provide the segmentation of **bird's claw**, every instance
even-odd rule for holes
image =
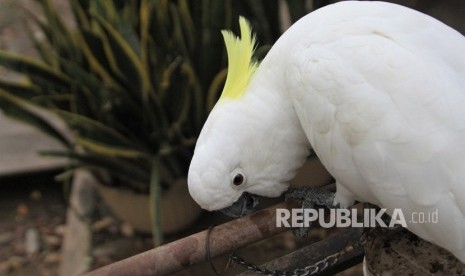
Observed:
[[[285,195],[285,201],[296,199],[295,200],[302,200],[302,209],[314,209],[316,205],[324,206],[330,208],[338,208],[334,204],[335,193],[329,191],[323,188],[302,187],[289,190]],[[301,227],[293,228],[293,232],[295,236],[299,238],[303,238],[307,236],[308,231],[311,225],[309,222],[308,224]]]
[[[290,199],[302,200],[304,204],[309,205],[309,207],[316,205],[324,206],[328,208],[334,208],[334,201],[335,193],[329,191],[323,188],[301,187],[303,188],[299,188],[291,189],[285,194],[285,200],[292,200]]]

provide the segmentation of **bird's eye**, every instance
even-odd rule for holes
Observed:
[[[246,184],[247,180],[246,176],[243,172],[241,168],[237,168],[231,172],[230,177],[230,183],[233,188],[238,189],[242,189],[242,187]]]
[[[232,185],[238,186],[244,183],[244,177],[241,173],[237,173],[234,177],[232,183],[234,184]]]

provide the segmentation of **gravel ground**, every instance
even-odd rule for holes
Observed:
[[[64,230],[64,217],[66,206],[60,189],[56,189],[58,184],[50,182],[50,177],[22,177],[15,179],[2,179],[2,184],[0,188],[0,230],[0,275],[57,275],[57,268],[60,261],[60,250],[62,237]]]
[[[59,267],[61,259],[61,248],[62,240],[65,229],[65,218],[67,206],[63,185],[52,180],[56,172],[41,175],[34,175],[0,179],[1,183],[0,190],[0,239],[0,275],[18,276],[23,275],[41,275],[46,276],[59,275]],[[123,223],[112,217],[105,205],[98,203],[97,210],[92,219],[88,224],[93,233],[92,248],[89,258],[93,269],[147,250],[152,247],[152,241],[150,235],[135,232],[130,225]]]

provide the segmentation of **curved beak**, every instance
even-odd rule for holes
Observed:
[[[231,217],[237,218],[238,217],[242,217],[247,215],[253,212],[258,203],[258,198],[250,193],[244,192],[239,199],[230,206],[220,210],[223,213]]]

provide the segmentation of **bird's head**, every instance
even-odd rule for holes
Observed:
[[[289,100],[282,100],[278,94],[270,92],[269,80],[257,77],[261,72],[252,57],[255,46],[255,40],[248,22],[241,16],[240,21],[241,38],[235,37],[231,32],[223,31],[228,57],[228,73],[224,89],[219,100],[210,114],[198,138],[193,158],[190,165],[188,176],[189,191],[194,200],[203,208],[210,211],[221,210],[232,217],[239,217],[250,213],[258,203],[256,196],[276,197],[282,194],[288,187],[287,182],[294,176],[296,169],[300,167],[308,153],[308,146],[301,128],[291,110]]]

